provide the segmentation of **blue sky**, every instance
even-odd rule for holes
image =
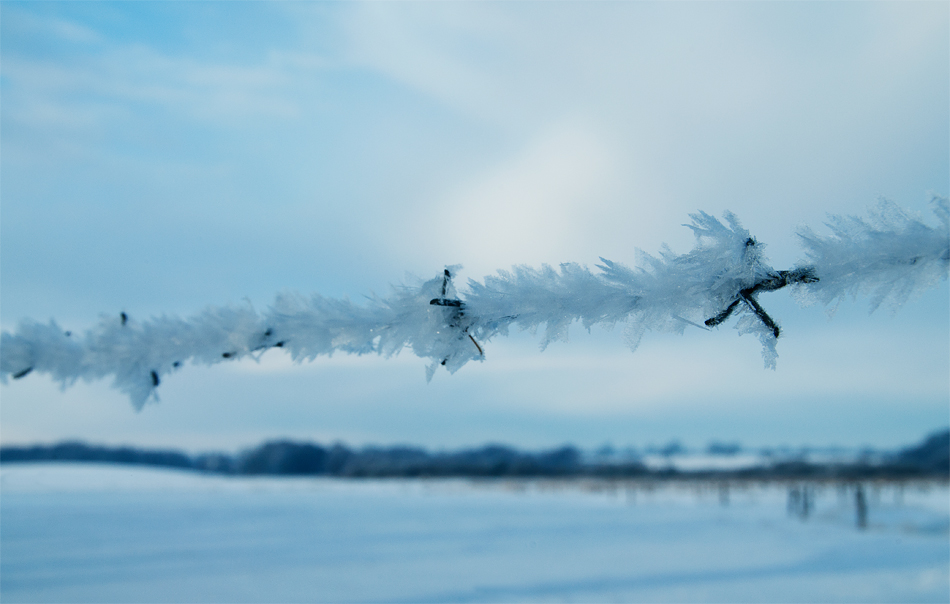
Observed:
[[[104,313],[191,315],[208,305],[251,303],[262,310],[283,289],[359,298],[415,276],[429,279],[448,264],[464,264],[462,278],[479,278],[516,264],[594,263],[601,256],[629,264],[666,243],[680,253],[692,247],[688,213],[733,211],[762,243],[775,267],[789,267],[802,257],[794,229],[821,225],[828,214],[861,214],[881,196],[928,217],[930,194],[950,194],[950,7],[945,3],[215,3],[3,2],[0,9],[0,322],[6,331],[26,316],[82,332]],[[296,366],[275,350],[256,363],[186,368],[161,384],[161,402],[136,413],[106,381],[63,390],[41,375],[0,387],[0,437],[6,443],[78,438],[100,442],[234,449],[272,436],[451,447],[501,441],[523,446],[660,444],[676,437],[692,447],[730,438],[749,444],[827,444],[895,446],[950,423],[950,297],[946,282],[895,313],[883,309],[868,316],[868,299],[844,300],[831,320],[820,307],[800,307],[781,291],[761,298],[783,327],[777,371],[763,370],[758,342],[726,325],[714,332],[648,336],[631,354],[619,333],[573,327],[570,342],[539,351],[532,333],[488,342],[488,360],[425,384],[424,361],[406,353],[394,359],[338,356]]]

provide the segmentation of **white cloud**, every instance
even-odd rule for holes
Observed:
[[[361,5],[348,19],[352,52],[357,61],[466,115],[476,115],[523,145],[536,132],[568,116],[579,115],[616,136],[621,159],[638,162],[639,181],[629,196],[639,206],[622,220],[637,220],[644,204],[678,206],[674,213],[681,222],[688,211],[731,209],[750,220],[755,212],[782,237],[803,218],[829,210],[858,212],[877,195],[911,194],[900,201],[916,203],[931,184],[922,182],[916,190],[895,189],[899,175],[924,163],[935,131],[944,132],[945,122],[936,123],[931,88],[946,106],[945,77],[933,77],[946,70],[946,5],[732,5],[723,3],[671,5],[645,3],[473,5],[411,5],[398,3]]]
[[[438,236],[438,247],[464,264],[469,275],[480,277],[513,264],[536,264],[569,261],[572,253],[582,247],[597,226],[586,223],[592,207],[599,205],[615,181],[616,160],[608,144],[592,130],[578,123],[564,122],[545,130],[516,154],[466,183],[438,204],[442,208],[434,227]]]

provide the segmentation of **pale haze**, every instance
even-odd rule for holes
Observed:
[[[665,243],[681,254],[694,244],[688,214],[735,212],[778,270],[804,259],[796,232],[805,224],[820,233],[829,214],[863,215],[882,196],[935,225],[929,199],[950,194],[950,7],[945,3],[116,3],[3,3],[0,7],[0,324],[10,332],[26,317],[83,332],[105,315],[192,315],[209,305],[246,304],[265,310],[283,290],[360,300],[461,263],[459,285],[520,264],[598,263],[601,257],[634,266],[640,250],[653,254]],[[648,334],[632,353],[618,331],[572,327],[570,340],[539,350],[540,334],[517,333],[485,343],[486,360],[425,382],[425,361],[406,353],[391,359],[340,355],[296,365],[277,349],[254,361],[182,369],[162,382],[159,401],[137,413],[107,381],[77,384],[63,391],[46,376],[32,375],[0,387],[3,444],[79,439],[99,443],[234,449],[274,437],[451,448],[499,441],[525,447],[664,444],[674,438],[697,448],[712,440],[736,440],[748,445],[899,446],[950,423],[950,298],[946,280],[893,312],[861,297],[829,307],[800,305],[782,290],[759,298],[782,326],[776,370],[763,369],[759,342],[727,322],[715,330]]]

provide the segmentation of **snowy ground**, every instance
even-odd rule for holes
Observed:
[[[813,513],[805,521],[787,512],[788,485],[720,489],[714,485],[613,488],[604,483],[506,482],[236,478],[162,470],[86,464],[17,464],[0,467],[0,598],[4,602],[467,602],[471,601],[694,602],[950,602],[950,490],[944,485],[868,488],[868,530],[856,529],[853,492],[829,486],[815,492]]]

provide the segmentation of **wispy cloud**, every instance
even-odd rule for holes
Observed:
[[[127,103],[140,103],[174,111],[181,116],[219,123],[259,116],[285,118],[299,116],[299,104],[286,94],[286,85],[293,80],[293,72],[280,65],[243,66],[199,63],[193,60],[167,57],[147,47],[113,48],[80,65],[63,66],[54,62],[11,56],[4,56],[4,74],[8,86],[5,98],[9,108],[8,115],[14,120],[27,120],[35,127],[43,126],[43,117],[51,114],[64,115],[88,107],[115,107],[112,117],[124,111]],[[73,125],[88,125],[107,118],[100,113],[88,112],[86,117]],[[54,128],[64,125],[62,120],[55,120],[45,125]],[[31,111],[36,106],[51,108],[43,112]]]
[[[45,37],[49,37],[59,41],[83,45],[99,43],[103,41],[103,36],[92,28],[74,21],[50,16],[39,17],[28,11],[5,5],[3,11],[3,18],[6,23],[5,28],[8,32],[12,31],[19,35]]]

